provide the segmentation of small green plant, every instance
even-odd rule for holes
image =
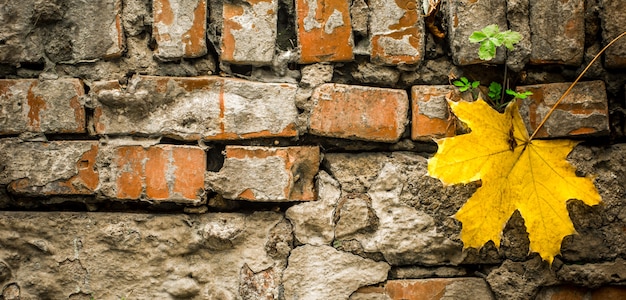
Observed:
[[[470,82],[466,77],[462,77],[457,80],[453,81],[453,85],[457,87],[458,87],[460,92],[463,92],[477,88],[480,84],[480,81],[476,81]]]
[[[493,24],[485,27],[482,30],[473,32],[469,38],[470,42],[475,43],[480,43],[480,47],[478,51],[479,58],[483,60],[490,60],[494,58],[496,53],[496,48],[503,45],[509,50],[513,50],[513,46],[522,39],[521,33],[509,30],[500,33],[499,25]]]
[[[488,88],[489,88],[488,96],[492,99],[495,99],[500,97],[502,92],[502,85],[496,82],[491,82]]]
[[[508,89],[506,90],[506,94],[513,96],[515,98],[521,99],[525,99],[529,96],[533,94],[532,92],[528,91],[518,92]]]

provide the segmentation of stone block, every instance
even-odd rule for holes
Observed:
[[[207,53],[206,38],[206,27],[207,5],[206,0],[153,0],[153,34],[157,46],[154,55],[158,58],[164,60],[173,60],[183,58],[190,58],[202,56]]]
[[[623,16],[626,9],[626,1],[602,0],[600,2],[602,7],[599,11],[601,19],[602,29],[602,37],[604,41],[604,45],[608,44],[611,40],[626,30],[626,20]],[[606,50],[604,58],[604,66],[608,68],[626,68],[626,39],[622,38]]]
[[[466,65],[477,64],[485,62],[478,57],[479,44],[469,42],[469,37],[474,31],[478,31],[491,24],[497,24],[502,32],[507,30],[506,7],[506,1],[494,0],[453,0],[447,2],[447,9],[448,39],[454,64],[459,65]],[[505,60],[505,50],[501,48],[497,50],[496,57],[488,63],[502,64]]]
[[[577,66],[582,63],[584,51],[585,29],[584,15],[585,13],[585,0],[569,0],[565,1],[559,0],[530,0],[530,28],[532,33],[531,38],[532,48],[530,56],[530,64],[560,64]]]
[[[96,133],[108,135],[131,134],[163,136],[186,140],[231,140],[264,137],[290,137],[298,135],[295,124],[298,112],[295,103],[296,86],[291,84],[264,83],[218,77],[196,77],[192,78],[139,76],[132,79],[127,87],[123,88],[114,82],[97,82],[90,92],[97,100],[95,111],[95,123]]]
[[[458,89],[449,85],[425,85],[423,86],[413,86],[411,90],[412,94],[412,127],[411,138],[414,140],[423,140],[428,141],[434,139],[453,136],[455,134],[457,126],[455,119],[451,116],[449,107],[446,98],[450,93],[456,94]]]
[[[277,24],[278,0],[245,0],[241,1],[224,1],[223,12],[222,48],[220,60],[235,64],[266,65],[271,64],[273,59],[277,34]]]
[[[206,153],[198,147],[187,146],[159,145],[146,147],[135,145],[123,146],[109,147],[103,150],[99,156],[98,163],[102,179],[99,191],[105,197],[124,200],[137,200],[141,199],[178,202],[185,203],[199,203],[204,195],[204,183],[206,163]]]
[[[77,79],[65,79],[41,81],[34,79],[0,79],[0,134],[19,134],[25,132],[52,133],[85,133],[85,112],[81,97],[85,94],[81,81]]]
[[[88,195],[93,194],[100,181],[98,172],[95,167],[99,147],[98,142],[88,141],[23,142],[17,139],[0,139],[0,186],[6,186],[11,194],[39,197],[61,195]]]
[[[207,183],[210,189],[217,192],[227,199],[233,199],[253,201],[307,201],[316,199],[316,195],[313,180],[319,168],[320,154],[318,147],[295,147],[275,148],[248,146],[227,146],[225,152],[226,157],[222,169],[218,172],[208,172],[207,177]]]
[[[351,300],[362,299],[377,299],[400,300],[419,300],[460,299],[466,299],[470,294],[472,299],[490,300],[495,299],[491,292],[490,288],[484,280],[480,278],[438,278],[436,279],[413,279],[391,280],[384,283],[384,287],[365,287],[358,290],[350,297]]]
[[[353,41],[349,5],[349,1],[337,0],[296,0],[297,28],[298,45],[301,51],[300,63],[306,64],[318,62],[341,61],[348,61],[353,59]]]
[[[410,64],[419,64],[422,60],[424,55],[425,33],[423,13],[421,9],[421,4],[416,0],[402,0],[398,1],[390,0],[374,0],[369,2],[369,6],[371,14],[369,28],[371,36],[371,62],[388,65]]]
[[[315,135],[331,137],[382,142],[397,142],[402,135],[408,122],[408,97],[405,91],[393,89],[337,84],[323,84],[314,90],[312,97],[313,105],[310,120],[310,132]]]
[[[0,30],[0,62],[14,64],[22,62],[44,62],[44,56],[54,62],[75,62],[85,60],[120,57],[124,49],[124,35],[121,22],[121,0],[97,0],[93,1],[71,0],[48,1],[34,0],[4,2],[0,15],[3,25]]]
[[[558,138],[578,136],[596,136],[607,135],[609,131],[608,103],[604,81],[591,81],[589,82],[579,82],[557,108],[537,134],[537,137],[543,137]],[[519,99],[520,113],[526,124],[530,135],[534,131],[551,108],[567,89],[571,83],[554,83],[525,86],[518,86],[517,91],[530,91],[534,93],[526,99]]]

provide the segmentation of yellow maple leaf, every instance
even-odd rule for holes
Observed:
[[[569,140],[538,140],[530,139],[519,113],[518,106],[514,101],[509,104],[503,114],[497,112],[484,101],[480,99],[474,102],[449,102],[453,113],[471,129],[470,133],[438,140],[438,152],[428,161],[428,172],[430,176],[438,178],[445,184],[469,183],[480,180],[482,184],[457,213],[455,217],[462,223],[461,237],[465,248],[480,248],[490,240],[499,248],[502,232],[512,213],[517,209],[524,219],[529,236],[531,251],[539,253],[544,260],[552,263],[554,256],[560,253],[561,242],[564,237],[576,233],[565,205],[568,199],[578,199],[589,205],[599,204],[601,199],[591,177],[578,177],[575,173],[575,168],[566,161],[567,156],[578,142]]]

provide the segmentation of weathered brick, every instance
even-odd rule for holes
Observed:
[[[470,43],[468,38],[474,31],[478,31],[490,24],[497,24],[501,31],[507,30],[506,9],[506,1],[492,0],[452,0],[447,2],[448,6],[447,12],[448,38],[454,64],[459,65],[467,65],[476,64],[484,62],[478,56],[479,45],[474,43]],[[500,64],[505,62],[505,53],[502,49],[498,49],[496,57],[488,62]]]
[[[530,23],[532,48],[530,56],[530,63],[535,64],[551,64],[556,63],[568,65],[580,65],[583,59],[584,45],[584,0],[530,0]]]
[[[405,129],[407,123],[408,103],[408,98],[405,91],[392,89],[334,84],[324,84],[315,89],[311,98],[314,104],[310,118],[310,132],[316,135],[340,138],[387,142],[393,142],[398,141]]]
[[[423,13],[420,8],[421,6],[417,0],[374,0],[369,3],[371,13],[370,17],[371,45],[371,61],[377,63],[390,65],[407,64],[417,64],[422,61],[424,52],[424,26]]]
[[[600,1],[602,8],[599,12],[602,22],[602,36],[605,44],[607,44],[614,38],[626,30],[626,20],[623,16],[626,9],[626,1],[604,0]],[[604,62],[605,67],[610,68],[626,68],[626,39],[622,38],[606,50]]]
[[[313,180],[318,171],[320,159],[320,152],[318,147],[296,147],[274,148],[247,146],[227,146],[225,152],[226,156],[223,168],[218,172],[212,172],[207,174],[207,182],[211,189],[219,193],[225,198],[254,201],[307,201],[316,199],[316,195]]]
[[[24,0],[22,1],[9,1],[5,3],[0,11],[0,19],[4,25],[0,27],[0,36],[3,41],[0,45],[0,62],[15,64],[21,62],[43,62],[44,57],[55,62],[61,61],[68,62],[105,58],[120,57],[124,49],[124,37],[121,22],[121,0],[96,0],[92,1],[70,0],[52,2],[35,0]]]
[[[455,134],[457,128],[455,119],[451,117],[449,107],[446,98],[449,93],[457,94],[457,89],[449,85],[425,85],[423,86],[412,86],[412,129],[411,136],[413,140],[430,140],[434,138],[440,138],[452,136]]]
[[[147,147],[135,145],[119,146],[103,152],[99,159],[107,164],[99,163],[108,169],[108,175],[103,177],[102,187],[99,191],[106,197],[127,200],[145,199],[150,200],[161,200],[185,203],[189,202],[194,203],[201,201],[204,194],[204,183],[206,163],[206,153],[198,147],[187,146],[159,145]]]
[[[605,135],[609,133],[608,104],[604,81],[591,81],[589,82],[579,82],[557,108],[538,133],[536,137],[563,137],[596,135]],[[517,91],[530,91],[534,93],[525,100],[520,99],[520,113],[526,124],[529,134],[534,131],[551,108],[567,89],[571,83],[552,83],[517,87]]]
[[[535,299],[536,300],[594,300],[617,299],[626,299],[626,287],[620,286],[606,286],[595,289],[593,289],[577,286],[564,285],[560,286],[554,286],[542,288]]]
[[[438,278],[436,279],[417,279],[389,280],[383,286],[373,287],[363,287],[356,291],[350,298],[351,300],[364,299],[414,300],[428,300],[451,299],[466,299],[471,293],[471,299],[494,299],[490,289],[486,282],[482,279],[478,278]]]
[[[6,79],[0,81],[0,134],[19,134],[23,132],[60,133],[80,133],[85,132],[85,110],[80,98],[84,93],[83,87],[79,79],[64,79],[45,81],[39,81],[35,79],[22,79],[16,80]]]
[[[153,28],[153,34],[156,41],[157,47],[155,51],[155,56],[164,60],[169,60],[183,58],[189,58],[202,56],[207,53],[206,40],[206,23],[207,7],[206,0],[153,0],[153,13],[154,17]]]
[[[301,52],[300,63],[310,63],[326,61],[347,61],[353,59],[353,42],[349,6],[349,1],[339,0],[296,0],[297,20],[297,29],[298,41]]]
[[[139,76],[132,79],[127,88],[122,88],[115,82],[100,82],[95,84],[91,91],[98,102],[95,111],[95,127],[98,134],[114,135],[123,134],[157,135],[187,140],[205,139],[210,140],[228,140],[264,137],[289,137],[298,135],[295,124],[298,112],[295,103],[296,86],[291,84],[260,83],[243,80],[218,77],[200,77],[190,78]]]
[[[225,1],[223,7],[222,52],[220,58],[224,61],[236,64],[267,65],[272,63],[275,47],[277,31],[277,24],[278,0],[244,0],[240,2],[232,1]]]
[[[87,141],[23,142],[17,139],[1,139],[0,144],[0,172],[0,186],[6,185],[11,193],[19,195],[36,196],[71,195],[82,195],[93,194],[99,182],[99,174],[95,168],[96,158],[99,147],[97,142]]]

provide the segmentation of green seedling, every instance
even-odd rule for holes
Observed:
[[[466,77],[462,77],[458,80],[453,81],[453,85],[457,87],[458,87],[460,92],[463,92],[477,88],[480,84],[480,81],[476,81],[470,82]]]
[[[491,82],[488,88],[489,89],[488,96],[492,99],[497,99],[501,97],[502,89],[502,85],[496,82]]]
[[[525,99],[529,96],[533,94],[532,92],[528,91],[518,92],[508,89],[506,90],[506,94],[513,96],[515,98],[521,99]]]
[[[503,45],[509,50],[513,50],[513,46],[522,39],[521,33],[509,30],[500,33],[499,25],[493,24],[485,27],[482,30],[473,32],[469,38],[470,42],[475,43],[480,43],[480,47],[478,51],[479,58],[483,60],[490,60],[494,58],[496,53],[496,48]]]

